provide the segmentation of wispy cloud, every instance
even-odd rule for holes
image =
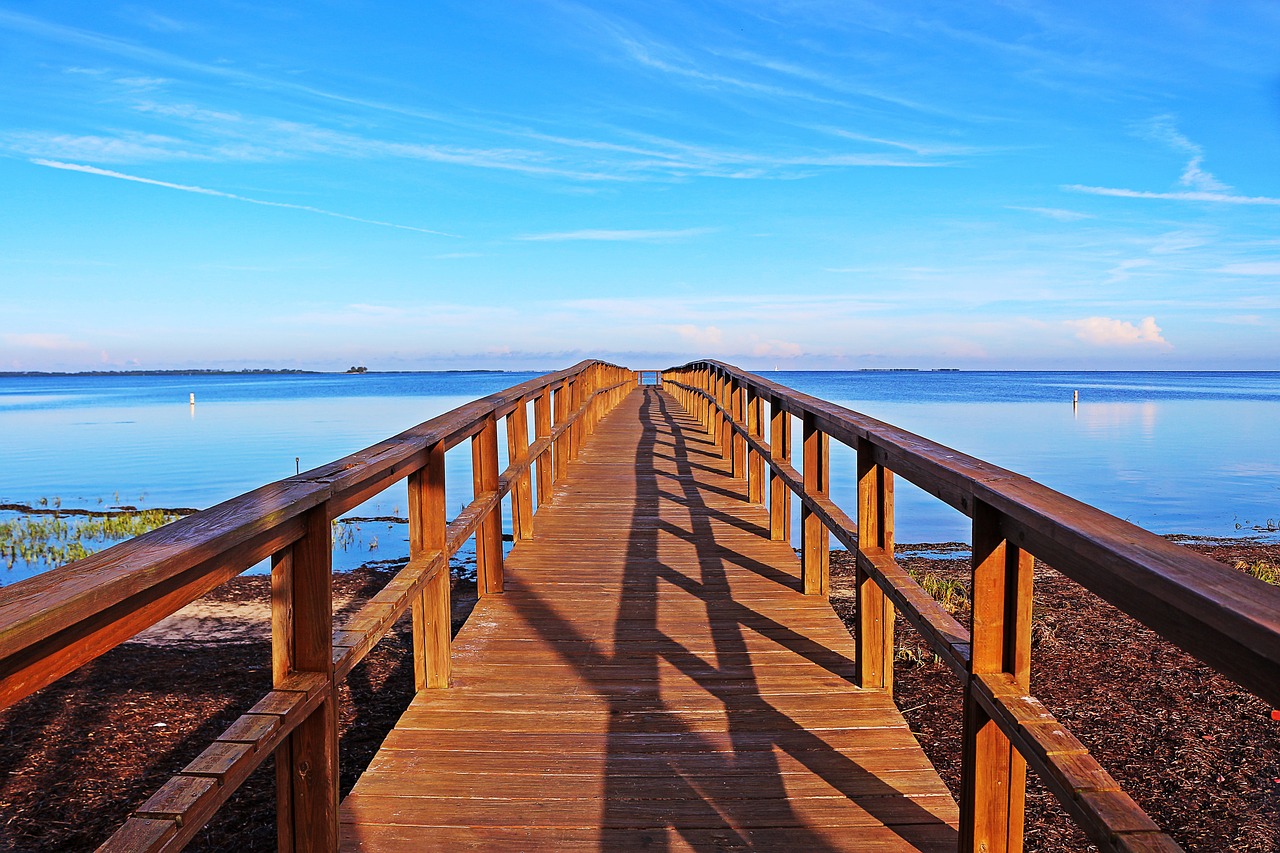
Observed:
[[[1280,262],[1264,261],[1227,264],[1215,271],[1220,273],[1232,275],[1259,276],[1280,276]]]
[[[303,211],[355,222],[440,236],[456,237],[460,235],[389,222],[358,217],[305,205],[264,200],[197,186],[186,185],[137,176],[86,165],[32,158],[31,163],[49,168],[95,175],[186,192],[238,201],[257,205]]]
[[[1008,209],[1030,212],[1061,222],[1071,222],[1094,218],[1093,215],[1077,211],[1059,208],[1012,206]]]
[[[1154,118],[1139,128],[1139,134],[1164,144],[1177,152],[1188,155],[1189,159],[1179,180],[1181,184],[1193,190],[1211,192],[1222,192],[1231,188],[1202,168],[1205,155],[1203,148],[1189,139],[1177,130],[1172,116],[1162,115]]]
[[[1177,183],[1187,189],[1168,191],[1152,191],[1073,184],[1063,186],[1064,190],[1102,196],[1126,198],[1183,201],[1197,201],[1235,205],[1280,205],[1280,198],[1242,195],[1232,192],[1232,187],[1224,183],[1203,168],[1205,153],[1203,148],[1178,131],[1171,116],[1163,115],[1154,118],[1137,128],[1138,135],[1157,142],[1189,158]]]
[[[556,242],[567,241],[581,241],[652,242],[685,239],[715,232],[716,228],[701,227],[681,229],[661,230],[632,229],[628,230],[586,229],[577,231],[521,235],[514,238],[519,240]]]
[[[75,340],[64,334],[58,333],[7,333],[0,336],[5,345],[18,348],[54,351],[63,350],[77,350],[86,349],[88,345],[80,341]]]
[[[1074,329],[1077,337],[1085,342],[1099,346],[1114,347],[1124,347],[1142,345],[1172,350],[1172,346],[1162,335],[1162,331],[1153,317],[1143,318],[1138,324],[1105,317],[1092,317],[1065,322],[1067,326]]]
[[[1218,192],[1191,191],[1156,192],[1117,188],[1112,188],[1072,184],[1062,188],[1069,191],[1095,195],[1126,198],[1186,201],[1199,201],[1238,205],[1280,205],[1280,198],[1252,196],[1244,196]]]

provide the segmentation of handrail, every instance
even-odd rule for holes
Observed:
[[[255,490],[68,565],[0,589],[0,708],[7,707],[123,642],[265,558],[272,558],[272,690],[142,805],[102,850],[180,850],[267,755],[276,755],[280,850],[336,850],[338,793],[336,687],[406,610],[413,609],[415,682],[418,689],[447,687],[450,670],[449,558],[473,535],[476,540],[479,595],[502,592],[502,499],[511,493],[516,538],[529,539],[533,530],[532,474],[536,469],[538,506],[548,505],[558,482],[599,420],[637,384],[635,372],[590,359],[474,401],[340,460]],[[410,559],[386,586],[334,631],[332,617],[331,520],[405,478],[409,483]],[[444,452],[471,439],[474,498],[452,522],[445,523]],[[498,472],[497,419],[506,418],[509,466]],[[533,404],[536,441],[528,442],[528,405]]]
[[[1026,767],[1030,765],[1102,850],[1178,850],[1178,845],[1157,827],[1075,738],[1029,692],[1032,559],[1039,558],[1275,706],[1280,706],[1280,590],[1021,476],[893,426],[717,361],[699,361],[664,371],[663,383],[717,440],[735,475],[747,479],[750,499],[763,505],[767,465],[772,538],[789,539],[790,495],[801,500],[803,585],[808,594],[826,594],[828,535],[833,535],[857,557],[856,666],[861,686],[892,690],[894,611],[901,612],[960,680],[965,692],[961,811],[961,850],[1021,851]],[[893,479],[903,477],[973,519],[972,626],[962,625],[926,593],[893,558]],[[842,442],[857,452],[858,520],[849,518],[828,498],[828,438]],[[804,432],[803,476],[791,467],[790,417],[801,418]],[[762,403],[770,406],[770,441],[764,439]]]

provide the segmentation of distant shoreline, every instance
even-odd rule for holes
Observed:
[[[325,371],[294,369],[247,369],[235,370],[213,369],[155,369],[149,370],[44,371],[0,371],[0,378],[29,377],[112,376],[165,376],[280,375],[311,375],[322,376],[390,374],[485,374],[536,373],[541,371],[516,371],[493,369],[400,370],[380,371]]]

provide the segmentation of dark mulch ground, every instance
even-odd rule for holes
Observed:
[[[1280,852],[1280,722],[1272,721],[1269,706],[1053,570],[1038,563],[1034,601],[1032,690],[1162,828],[1190,851]],[[927,653],[918,634],[899,619],[895,698],[923,747],[955,795],[959,792],[962,697],[957,680]],[[1028,776],[1027,851],[1072,851],[1093,849],[1032,773]],[[1237,560],[1277,562],[1280,546],[1230,541],[1187,545],[1233,566]],[[853,570],[846,552],[833,552],[833,604],[848,624],[853,625]],[[901,558],[909,569],[968,580],[967,552],[954,559]],[[968,614],[963,608],[956,615],[967,624]]]
[[[1264,704],[1045,567],[1037,575],[1034,692],[1063,720],[1154,819],[1192,851],[1280,851],[1280,727]],[[192,649],[124,645],[0,715],[0,850],[93,850],[141,803],[270,688],[270,644],[254,641]],[[342,789],[345,794],[409,702],[413,689],[408,624],[403,621],[350,677],[342,689]],[[948,670],[931,662],[913,631],[900,629],[900,646],[924,662],[900,660],[895,672],[897,700],[928,754],[954,792],[959,781],[960,693]],[[188,849],[274,851],[274,769],[268,760]],[[1028,798],[1028,850],[1085,850],[1088,845],[1033,777]],[[1234,543],[1194,547],[1227,562],[1279,558],[1280,547]],[[833,603],[846,620],[851,616],[850,575],[846,554],[833,553]],[[391,577],[390,571],[363,570],[339,576],[340,592],[370,595]],[[234,601],[269,596],[265,578],[238,578],[213,594]],[[957,559],[902,559],[934,573],[964,577],[967,569],[961,554]],[[474,599],[473,586],[456,589],[455,629]]]
[[[0,714],[0,851],[94,851],[129,815],[271,688],[271,651],[269,642],[245,642],[190,649],[125,644]],[[412,645],[407,617],[363,660],[341,688],[341,790],[345,796],[413,696]],[[187,849],[194,851],[275,851],[275,768],[268,758]],[[394,572],[363,569],[335,576],[335,595],[368,598],[388,582]],[[269,578],[241,576],[209,594],[217,600],[269,600]],[[455,632],[476,598],[473,584],[461,583],[454,588]]]

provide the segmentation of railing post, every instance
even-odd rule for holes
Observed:
[[[973,511],[972,645],[971,672],[975,675],[1009,673],[1023,689],[1029,689],[1031,624],[1034,561],[1031,555],[1005,539],[999,511],[975,499]],[[1019,853],[1023,847],[1026,762],[974,697],[976,678],[970,678],[965,692],[961,795],[960,850],[990,853]]]
[[[568,430],[570,438],[568,451],[570,460],[577,459],[581,448],[582,438],[582,433],[585,417],[577,417],[573,421]],[[569,404],[569,417],[573,418],[582,406],[583,398],[583,378],[580,374],[570,381]]]
[[[332,536],[327,504],[321,504],[303,515],[304,536],[272,559],[272,657],[273,683],[279,685],[292,673],[317,672],[327,675],[326,697],[276,750],[278,850],[285,851],[336,851],[338,842],[338,735],[337,692],[333,681],[332,644]]]
[[[770,493],[770,540],[791,542],[791,492],[786,482],[770,466],[769,471]],[[770,454],[775,461],[790,464],[792,456],[791,441],[791,416],[781,407],[776,399],[770,399]]]
[[[747,471],[748,485],[748,502],[757,505],[763,505],[765,501],[765,472],[766,468],[764,456],[755,450],[748,447]],[[763,441],[762,412],[762,400],[758,394],[748,388],[746,401],[748,432],[753,440]]]
[[[511,501],[514,537],[518,540],[526,540],[532,538],[532,525],[533,507],[530,469],[526,469],[516,479],[511,488]],[[529,446],[527,412],[527,401],[522,399],[506,419],[506,426],[508,449],[508,459],[512,463],[525,460],[528,455]]]
[[[804,593],[810,595],[826,595],[828,591],[829,575],[829,533],[821,521],[806,505],[802,503],[802,568]],[[826,434],[817,429],[813,415],[806,412],[803,419],[803,484],[806,493],[814,497],[826,495],[828,490],[829,470],[829,440]]]
[[[569,429],[561,430],[554,442],[554,481],[558,482],[564,478],[567,472],[569,457],[569,448],[570,438]],[[554,393],[555,426],[558,428],[563,426],[567,419],[569,410],[569,385],[568,380],[564,380],[559,388]]]
[[[697,400],[701,422],[709,435],[714,435],[714,419],[711,405],[708,399],[699,395]],[[709,394],[713,393],[713,384],[710,370],[705,368],[696,372],[694,384]]]
[[[503,592],[503,582],[502,509],[499,500],[488,515],[480,521],[475,536],[477,567],[477,589],[480,596]],[[489,415],[479,433],[472,437],[472,459],[474,492],[475,498],[498,489],[498,469],[496,421],[493,415]]]
[[[414,654],[415,688],[419,690],[448,687],[451,670],[451,575],[448,558],[443,556],[443,564],[412,602],[412,631]],[[411,558],[423,558],[435,552],[443,553],[446,546],[445,466],[443,443],[436,443],[428,447],[426,464],[408,477],[408,491]]]
[[[716,426],[717,432],[716,439],[721,447],[721,459],[733,460],[733,429],[730,424],[730,401],[728,401],[728,380],[723,373],[716,372]]]
[[[894,640],[895,614],[893,604],[872,577],[860,568],[856,571],[857,623],[856,641],[857,647],[856,663],[858,682],[861,687],[887,690],[891,694],[893,687]],[[858,545],[860,550],[878,549],[891,558],[894,550],[894,473],[874,461],[874,446],[864,438],[857,442],[858,506]]]
[[[747,443],[744,436],[735,428],[731,431],[732,451],[732,477],[747,479]],[[745,386],[734,378],[732,382],[732,389],[730,402],[732,420],[735,426],[746,426]]]
[[[554,449],[549,446],[537,457],[537,503],[539,509],[552,502],[554,480],[553,482]],[[534,399],[535,431],[539,441],[550,437],[552,430],[551,405],[551,389],[543,388]]]

